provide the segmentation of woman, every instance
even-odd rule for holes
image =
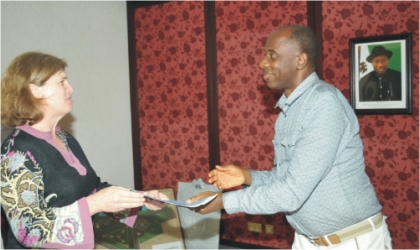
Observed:
[[[163,203],[145,199],[142,192],[138,192],[125,188],[102,183],[90,165],[81,147],[73,136],[59,129],[58,121],[72,110],[72,98],[73,88],[69,83],[65,72],[66,62],[53,56],[36,52],[27,52],[14,59],[7,69],[1,83],[1,118],[3,124],[17,127],[1,146],[1,195],[2,207],[7,217],[10,227],[4,242],[5,248],[90,248],[94,248],[93,226],[91,216],[99,212],[113,213],[111,216],[132,227],[136,219],[138,207],[145,205],[148,209],[156,210],[163,207]],[[165,195],[155,190],[149,191],[149,195],[163,199],[168,199]]]

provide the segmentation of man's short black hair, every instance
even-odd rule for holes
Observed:
[[[301,50],[301,53],[306,53],[308,56],[308,61],[311,66],[315,68],[316,68],[316,65],[319,53],[319,45],[316,37],[313,31],[307,27],[300,25],[292,25],[288,26],[284,26],[278,29],[279,30],[287,29],[291,29],[292,33],[290,37],[289,38],[291,42],[297,42]]]

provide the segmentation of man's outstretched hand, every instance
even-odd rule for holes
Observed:
[[[228,164],[230,165],[220,166],[216,165],[216,169],[210,171],[209,176],[209,183],[210,183],[217,187],[221,190],[227,189],[239,186],[243,184],[250,185],[252,180],[251,176],[248,170],[244,169],[232,164]]]
[[[185,203],[189,204],[213,195],[218,194],[217,197],[208,203],[202,206],[194,208],[191,208],[192,211],[202,214],[207,214],[224,208],[223,203],[223,194],[209,191],[207,191],[198,194],[190,198]]]

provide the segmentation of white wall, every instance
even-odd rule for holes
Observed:
[[[59,122],[60,126],[73,134],[82,146],[91,164],[103,181],[130,188],[134,188],[129,85],[129,75],[126,6],[125,1],[99,2],[61,2],[57,1],[33,2],[1,1],[1,71],[3,75],[5,69],[14,57],[26,51],[38,51],[51,54],[66,60],[68,64],[67,73],[74,89],[73,100],[73,111]]]

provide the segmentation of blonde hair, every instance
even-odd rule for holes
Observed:
[[[58,72],[65,69],[67,65],[65,61],[54,56],[38,52],[26,52],[15,58],[10,64],[6,70],[1,82],[1,121],[4,125],[11,126],[23,125],[27,123],[31,125],[35,124],[43,119],[43,113],[41,109],[43,102],[43,98],[37,98],[31,93],[30,84],[34,84],[38,86],[43,86],[48,79],[53,75]]]

